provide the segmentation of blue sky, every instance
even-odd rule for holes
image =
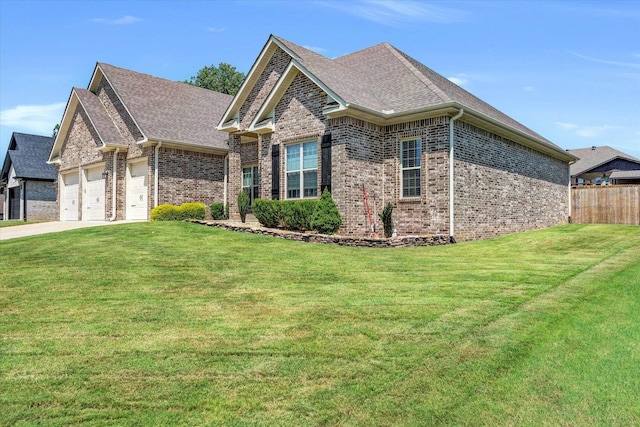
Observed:
[[[4,157],[12,131],[49,135],[61,118],[72,86],[86,88],[98,61],[173,80],[186,80],[204,66],[226,62],[247,73],[271,33],[333,58],[386,41],[562,147],[571,149],[605,144],[640,158],[640,1],[385,1],[381,0],[343,1],[29,1],[1,0],[0,5],[0,157]]]

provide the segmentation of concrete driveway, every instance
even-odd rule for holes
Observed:
[[[126,221],[115,221],[111,222],[103,221],[78,221],[62,222],[59,221],[55,222],[47,222],[13,226],[0,228],[0,240],[6,240],[21,237],[57,232],[89,227],[104,226],[114,224],[123,223]]]

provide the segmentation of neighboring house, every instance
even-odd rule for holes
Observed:
[[[153,207],[163,203],[179,204],[194,201],[209,204],[222,200],[224,192],[225,156],[228,152],[227,135],[215,129],[215,125],[230,102],[231,96],[186,84],[163,79],[101,63],[97,63],[87,90],[73,87],[49,161],[58,167],[60,219],[64,221],[75,220],[148,220]]]
[[[56,220],[58,215],[56,199],[56,168],[46,163],[53,144],[53,138],[49,137],[13,132],[8,148],[0,177],[0,184],[3,200],[3,220],[45,221]]]
[[[636,184],[640,183],[640,159],[634,157],[612,148],[608,146],[593,146],[589,148],[566,150],[580,159],[576,163],[572,164],[570,169],[572,185],[632,184]]]
[[[257,58],[239,91],[220,120],[218,129],[229,133],[229,198],[231,215],[238,217],[237,195],[244,187],[254,198],[285,199],[318,198],[324,188],[329,188],[343,218],[340,234],[366,236],[370,231],[363,192],[365,186],[371,208],[380,211],[388,201],[394,205],[393,217],[400,235],[448,234],[458,240],[472,240],[566,223],[569,215],[569,165],[575,157],[385,42],[332,60],[276,36],[271,36]]]

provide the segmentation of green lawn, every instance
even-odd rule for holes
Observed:
[[[479,242],[438,247],[382,249],[334,247],[224,231],[187,223],[135,223],[77,230],[0,242],[0,425],[188,425],[281,426],[327,425],[356,426],[428,425],[627,426],[640,423],[640,227],[570,225]]]
[[[33,221],[13,220],[0,220],[0,228],[15,226],[30,224],[34,224],[40,221]]]

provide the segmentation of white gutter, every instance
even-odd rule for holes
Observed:
[[[227,200],[228,194],[227,196],[228,188],[227,190],[228,183],[227,185],[228,179],[228,162],[229,154],[226,154],[224,158],[223,165],[224,169],[223,188],[223,209],[227,210],[226,209],[227,204]]]
[[[112,214],[109,221],[114,221],[116,217],[116,206],[117,184],[117,156],[120,150],[120,147],[117,147],[114,152],[113,156],[112,167]]]
[[[158,206],[159,192],[159,150],[162,145],[162,141],[160,141],[155,145],[154,166],[154,208]]]
[[[461,108],[458,114],[450,119],[449,124],[449,199],[449,222],[450,224],[449,229],[450,239],[451,243],[456,243],[454,236],[454,224],[455,226],[454,217],[454,121],[462,117],[465,109]]]

